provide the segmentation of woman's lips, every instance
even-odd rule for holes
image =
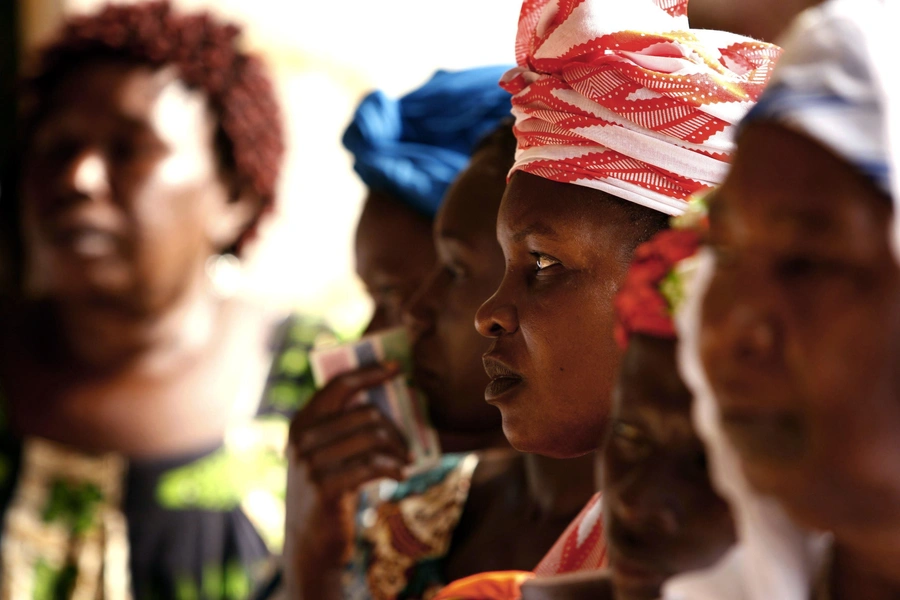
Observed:
[[[485,392],[485,398],[487,402],[495,401],[518,386],[523,383],[523,379],[520,375],[498,359],[489,355],[485,355],[483,359],[484,368],[491,381],[486,387]]]
[[[122,229],[115,218],[107,213],[93,214],[88,215],[81,211],[62,214],[46,222],[46,233],[49,240],[57,249],[79,259],[88,261],[106,258],[117,254],[121,251],[124,244]]]
[[[115,254],[119,246],[117,237],[109,232],[90,228],[68,229],[59,233],[54,240],[57,246],[65,249],[81,259],[98,259]]]

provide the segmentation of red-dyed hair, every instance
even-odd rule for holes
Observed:
[[[274,206],[277,182],[284,151],[281,113],[272,84],[260,58],[241,51],[236,44],[241,31],[238,26],[218,22],[206,13],[175,14],[167,0],[128,5],[109,5],[96,14],[75,17],[66,22],[57,38],[42,50],[33,76],[26,80],[25,91],[32,104],[26,107],[26,118],[38,119],[43,109],[42,105],[63,76],[76,66],[97,58],[119,58],[156,67],[173,65],[178,68],[181,80],[190,87],[204,91],[220,123],[217,138],[223,169],[232,173],[239,189],[248,189],[261,196],[263,209],[237,242],[238,249],[255,234],[260,218]]]

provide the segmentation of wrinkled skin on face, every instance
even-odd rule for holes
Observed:
[[[613,298],[626,273],[635,246],[647,236],[646,225],[635,224],[635,209],[645,210],[595,190],[545,179],[517,171],[511,179],[498,215],[497,236],[506,259],[506,271],[499,288],[477,313],[476,325],[481,334],[493,340],[484,364],[492,381],[486,389],[486,400],[501,410],[505,435],[517,450],[561,458],[580,456],[596,449],[609,411],[609,400],[621,354],[613,339]]]
[[[444,435],[442,442],[453,447],[458,441],[474,435],[476,440],[488,436],[495,444],[500,435],[500,416],[497,410],[483,401],[483,390],[489,381],[481,364],[481,357],[490,345],[471,325],[480,304],[496,287],[503,275],[504,267],[503,255],[495,237],[497,213],[506,183],[506,172],[511,161],[503,144],[493,143],[487,145],[473,156],[470,164],[450,189],[435,222],[434,235],[439,261],[407,310],[407,319],[414,339],[415,378],[429,399],[429,411],[436,427]]]
[[[900,480],[894,459],[900,450],[900,270],[890,250],[891,203],[873,184],[840,159],[807,138],[772,124],[755,124],[743,133],[732,172],[710,203],[710,243],[716,255],[716,267],[702,311],[701,355],[720,407],[724,429],[742,458],[744,470],[753,487],[779,498],[795,518],[806,525],[833,530],[858,547],[877,548],[881,542],[889,546],[900,525]]]
[[[374,304],[374,313],[365,333],[371,333],[402,325],[403,309],[431,271],[436,260],[430,220],[398,200],[378,192],[370,191],[365,203],[356,231],[356,270]]]
[[[217,123],[202,93],[185,88],[174,68],[155,69],[122,61],[100,60],[80,65],[59,82],[31,138],[25,158],[21,194],[27,282],[31,292],[70,307],[111,309],[137,314],[157,313],[181,297],[202,272],[207,257],[232,246],[259,209],[260,200],[240,193],[222,171],[215,142]]]
[[[692,397],[680,377],[676,363],[675,342],[636,334],[630,340],[615,394],[609,432],[602,454],[604,529],[609,546],[610,572],[618,600],[654,600],[659,597],[662,584],[671,577],[683,572],[705,568],[715,563],[735,543],[735,532],[728,505],[714,492],[707,472],[705,447],[694,431],[691,416]]]

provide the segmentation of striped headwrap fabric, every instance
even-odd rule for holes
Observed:
[[[520,15],[516,49],[518,67],[506,72],[500,84],[511,93],[519,146],[513,171],[525,171],[547,179],[594,188],[667,214],[682,214],[690,197],[723,181],[734,146],[734,129],[764,89],[781,50],[777,46],[729,33],[689,29],[686,0],[525,0]]]

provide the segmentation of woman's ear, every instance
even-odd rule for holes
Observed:
[[[263,209],[264,199],[249,186],[233,187],[232,193],[221,197],[224,202],[220,202],[216,209],[216,215],[209,221],[208,232],[208,237],[211,247],[220,252],[233,248],[244,234],[258,219]]]

